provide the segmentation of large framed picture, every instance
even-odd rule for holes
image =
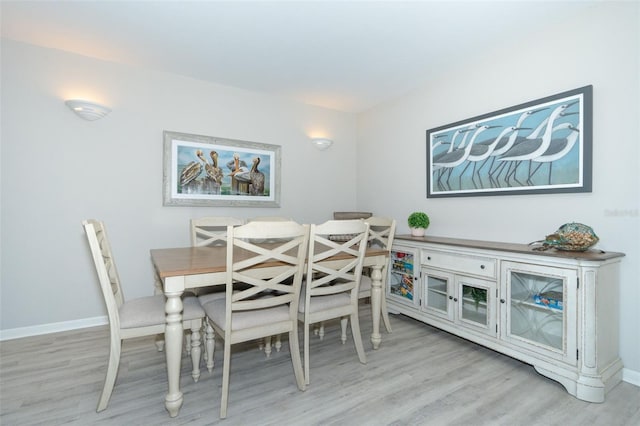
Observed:
[[[278,207],[280,203],[280,187],[281,147],[277,145],[206,136],[164,131],[163,203],[167,206],[230,206],[253,207]]]
[[[592,85],[576,89],[428,130],[426,134],[427,146],[427,198],[494,195],[592,192]]]

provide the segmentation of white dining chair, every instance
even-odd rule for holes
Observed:
[[[372,216],[372,212],[356,211],[333,211],[333,220],[345,220],[364,219],[368,218]],[[314,325],[313,333],[323,340],[325,333],[324,322],[319,323]],[[328,238],[335,241],[347,241],[351,239],[353,235],[332,235]]]
[[[222,246],[226,245],[227,233],[227,226],[237,226],[242,225],[246,222],[242,219],[233,217],[217,216],[210,216],[206,217],[195,218],[190,220],[191,247]]]
[[[267,222],[286,221],[292,221],[293,219],[287,217],[281,216],[258,216],[247,219],[247,222]]]
[[[200,247],[225,246],[227,239],[227,226],[239,226],[245,223],[244,219],[222,216],[210,216],[206,217],[195,218],[190,220],[191,247]],[[224,288],[210,288],[204,287],[197,290],[196,294],[198,295],[200,303],[204,305],[210,301],[224,296]]]
[[[83,226],[88,240],[103,296],[106,305],[110,329],[110,351],[107,371],[103,388],[98,403],[96,411],[100,412],[107,408],[115,383],[119,366],[122,344],[122,340],[139,337],[156,335],[165,331],[165,299],[164,295],[145,297],[125,301],[119,277],[104,224],[100,221],[91,219],[83,221]],[[183,315],[183,327],[191,332],[191,356],[193,365],[192,374],[193,379],[197,382],[200,376],[200,331],[204,317],[204,311],[195,297],[185,297],[183,301],[184,306]]]
[[[310,327],[314,324],[339,317],[343,323],[350,319],[355,348],[360,362],[366,364],[366,357],[361,338],[358,314],[358,294],[367,242],[369,225],[361,220],[331,220],[319,225],[311,225],[305,283],[299,307],[298,319],[304,323],[304,364],[306,385],[310,383]],[[344,236],[351,235],[350,239],[330,239],[330,236]],[[326,261],[332,256],[340,256],[340,261]]]
[[[372,216],[363,220],[369,224],[369,233],[368,240],[370,248],[378,248],[386,250],[389,256],[395,235],[396,224],[396,220],[384,217]],[[381,314],[387,332],[392,333],[386,302],[387,265],[382,270],[382,279],[381,302],[380,306]],[[360,284],[358,299],[371,298],[372,281],[370,276],[363,272]],[[341,337],[342,343],[346,342],[346,324],[343,323]]]
[[[273,347],[275,347],[276,351],[280,352],[282,346],[280,334],[275,336],[268,336],[260,340],[258,344],[260,350],[264,349],[266,357],[270,358],[272,351],[272,341],[274,342]],[[288,221],[292,221],[293,219],[288,217],[280,216],[254,216],[256,217],[249,218],[246,222],[267,222]],[[266,240],[254,240],[254,242],[269,242]]]
[[[298,388],[305,391],[305,384],[299,350],[297,315],[310,226],[298,224],[292,221],[257,221],[236,227],[228,226],[228,233],[226,263],[226,285],[225,298],[211,301],[203,306],[207,316],[207,321],[224,341],[224,356],[220,418],[226,418],[229,392],[231,345],[282,333],[288,333],[291,359]],[[207,347],[214,344],[215,335],[206,333]],[[266,244],[252,242],[264,239],[276,242]],[[265,367],[257,366],[256,371]],[[208,356],[214,353],[210,350]]]
[[[239,218],[222,216],[207,216],[205,217],[194,218],[190,220],[190,239],[192,247],[223,246],[226,244],[227,231],[227,226],[231,225],[235,226],[244,224],[244,220]],[[197,289],[190,289],[188,293],[198,296],[201,304],[220,297],[224,297],[224,293],[221,289],[202,287]],[[164,336],[158,335],[155,340],[158,351],[162,351],[164,347]],[[160,278],[155,276],[155,294],[162,294],[163,292]],[[186,347],[191,347],[190,336],[185,335]],[[208,366],[210,370],[214,366]]]
[[[245,223],[245,219],[227,216],[206,216],[204,217],[194,218],[190,220],[190,239],[192,247],[208,247],[225,246],[227,241],[227,226],[239,226]],[[210,287],[203,287],[191,290],[198,298],[201,306],[211,301],[225,297],[224,287],[220,286],[214,286]],[[204,359],[207,360],[207,368],[210,373],[213,369],[213,354],[208,357],[207,350],[215,350],[213,346],[209,348],[205,344],[204,351]],[[213,329],[205,322],[203,325],[205,329],[205,333],[213,333]],[[187,336],[187,347],[190,343]]]

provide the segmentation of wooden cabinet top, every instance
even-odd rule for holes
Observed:
[[[488,241],[451,238],[433,236],[417,237],[407,234],[395,236],[394,243],[404,241],[416,243],[426,243],[430,244],[454,246],[464,248],[491,250],[551,257],[589,261],[604,261],[625,256],[625,253],[612,252],[608,252],[595,248],[583,252],[569,251],[563,251],[555,249],[549,249],[542,251],[538,250],[534,250],[533,246],[526,244],[509,243]]]

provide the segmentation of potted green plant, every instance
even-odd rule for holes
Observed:
[[[481,302],[485,302],[486,304],[487,298],[487,290],[485,289],[477,288],[472,286],[468,286],[464,285],[463,288],[463,296],[471,297],[474,300],[475,308],[477,311]]]
[[[408,220],[408,224],[411,230],[412,236],[424,236],[425,231],[428,227],[430,223],[429,217],[426,213],[422,212],[414,212],[409,215]]]

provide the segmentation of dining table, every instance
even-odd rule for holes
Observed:
[[[168,386],[168,392],[165,398],[165,406],[171,417],[177,416],[183,403],[183,395],[180,389],[180,372],[183,338],[182,315],[183,306],[182,297],[185,290],[224,285],[226,281],[226,246],[218,247],[187,247],[151,249],[151,258],[159,284],[166,297],[165,311],[166,321],[164,351],[165,349]],[[374,349],[378,349],[381,342],[380,323],[383,269],[385,272],[389,255],[387,250],[375,248],[367,248],[363,265],[371,269],[371,304],[373,327],[371,341]],[[349,262],[346,257],[334,256],[322,261],[334,263]],[[266,264],[259,267],[270,267]]]

